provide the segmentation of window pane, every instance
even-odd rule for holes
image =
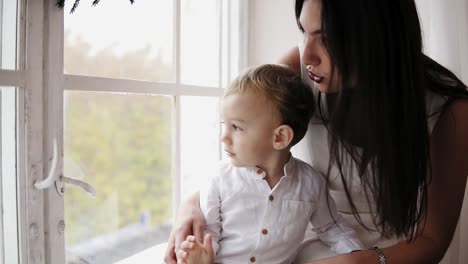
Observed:
[[[219,75],[220,69],[219,65],[220,45],[220,25],[219,17],[220,7],[220,0],[181,0],[181,79],[182,83],[186,84],[215,87],[219,87]]]
[[[226,87],[238,75],[240,62],[239,60],[240,42],[240,33],[241,29],[240,18],[240,0],[223,0],[222,11],[223,22],[222,35],[222,87]]]
[[[90,184],[96,188],[97,196],[94,200],[80,189],[68,185],[65,195],[66,245],[67,263],[114,263],[127,258],[157,244],[167,241],[171,226],[172,210],[172,101],[171,97],[134,94],[126,94],[66,91],[64,101],[64,174],[68,177],[77,178]]]
[[[1,35],[0,33],[1,43],[0,55],[1,61],[1,69],[8,69],[12,70],[16,69],[17,49],[17,0],[2,0],[0,3],[0,15]]]
[[[100,1],[98,5],[91,7],[91,1],[82,2],[72,15],[68,12],[75,1],[66,1],[65,15],[64,68],[65,73],[81,75],[117,78],[168,82],[174,82],[175,78],[173,63],[173,2],[169,0],[136,0],[132,6],[128,0],[114,0],[112,1]]]
[[[0,110],[1,114],[0,133],[1,144],[0,155],[0,163],[1,167],[0,176],[0,197],[3,213],[0,217],[0,263],[14,264],[18,264],[18,225],[17,210],[16,153],[16,89],[12,87],[0,87]]]
[[[220,150],[219,146],[220,130],[219,98],[215,97],[197,97],[185,96],[181,98],[181,175],[182,179],[181,190],[182,196],[188,195],[199,189],[207,180],[209,176],[216,172],[217,165],[220,157]]]
[[[241,1],[239,0],[226,0],[229,2],[230,10],[229,9],[230,15],[230,21],[229,25],[230,25],[229,31],[230,35],[230,47],[229,51],[230,61],[229,77],[228,81],[235,79],[239,73],[239,68],[241,67],[240,62],[240,57],[241,45],[240,47],[241,39],[241,34],[240,34],[243,29],[241,27],[241,15],[240,11]]]

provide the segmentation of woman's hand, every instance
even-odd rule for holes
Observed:
[[[190,235],[194,235],[198,241],[203,241],[204,218],[200,210],[199,203],[199,194],[200,193],[196,192],[180,204],[173,227],[171,233],[169,237],[168,246],[166,250],[164,259],[165,263],[172,264],[176,264],[177,260],[175,252],[180,249],[181,243]]]

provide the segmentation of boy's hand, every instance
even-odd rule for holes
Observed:
[[[210,234],[206,234],[204,238],[203,244],[197,241],[194,236],[187,236],[186,240],[182,242],[180,250],[177,253],[177,264],[213,264],[214,258],[214,254],[212,246],[212,238]]]
[[[166,250],[164,259],[166,264],[176,264],[177,260],[177,253],[180,248],[180,244],[185,240],[188,235],[194,235],[200,242],[203,238],[204,228],[205,223],[203,215],[200,210],[199,201],[199,191],[189,196],[185,201],[181,203],[177,212],[175,221],[169,237],[167,249]]]

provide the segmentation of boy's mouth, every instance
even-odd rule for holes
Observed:
[[[230,157],[235,156],[235,154],[225,149],[226,154]]]

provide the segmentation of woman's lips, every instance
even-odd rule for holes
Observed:
[[[320,84],[324,79],[324,77],[319,77],[321,76],[316,75],[313,73],[309,71],[308,72],[309,78],[315,82],[315,83]]]

